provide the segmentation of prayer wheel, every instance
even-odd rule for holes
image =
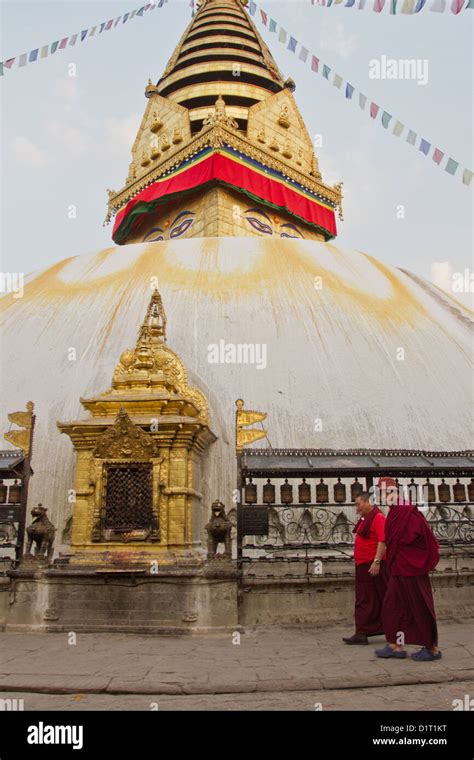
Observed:
[[[346,502],[346,488],[345,484],[341,483],[341,479],[339,477],[337,482],[334,486],[334,499],[335,503],[341,504]]]
[[[17,480],[15,480],[14,485],[10,486],[9,491],[9,498],[8,503],[13,504],[21,504],[22,484],[19,484]]]
[[[468,498],[469,502],[474,502],[474,478],[471,478],[471,482],[469,483],[467,488],[468,494]]]
[[[357,477],[356,477],[354,482],[351,485],[351,502],[355,502],[356,498],[362,493],[363,489],[362,484],[360,484]]]
[[[285,483],[281,485],[280,490],[281,504],[291,504],[293,501],[293,488],[291,484],[289,484],[287,479],[285,479]]]
[[[460,483],[459,479],[456,479],[456,482],[453,487],[453,495],[454,501],[458,503],[466,501],[466,492],[464,484]]]
[[[252,478],[250,478],[248,483],[245,484],[244,491],[244,499],[246,504],[257,504],[257,485],[252,482]]]
[[[418,498],[418,484],[415,483],[413,478],[411,478],[410,483],[408,486],[408,492],[409,500],[411,504],[417,504],[419,499]]]
[[[450,500],[450,489],[449,485],[445,483],[443,478],[441,483],[438,487],[438,497],[440,502],[444,503],[448,503]]]
[[[306,479],[304,477],[301,484],[299,484],[298,489],[298,497],[299,503],[306,504],[311,502],[311,489],[310,484],[306,483]]]
[[[317,484],[316,489],[316,503],[329,503],[329,496],[328,485],[324,483],[323,479],[321,478],[319,483]]]
[[[270,479],[267,479],[267,483],[263,487],[263,504],[274,504],[276,500],[275,489],[275,485],[271,483]]]
[[[432,503],[436,501],[435,489],[434,485],[430,481],[428,477],[423,487],[423,497],[425,502]]]
[[[7,503],[7,495],[8,487],[4,484],[3,480],[0,480],[0,504],[4,504]]]

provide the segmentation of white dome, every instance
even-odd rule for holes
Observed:
[[[122,350],[133,347],[154,286],[158,286],[168,319],[167,344],[184,360],[190,381],[209,397],[211,428],[218,438],[208,451],[204,509],[217,497],[230,506],[235,480],[234,418],[236,398],[244,398],[246,407],[267,412],[266,428],[272,447],[306,447],[458,450],[472,447],[473,369],[472,322],[470,312],[433,286],[407,272],[387,266],[367,254],[313,241],[230,237],[193,239],[112,247],[98,253],[67,259],[28,278],[23,299],[6,296],[0,300],[2,324],[2,383],[0,424],[8,430],[7,412],[23,409],[28,400],[34,401],[37,421],[33,455],[32,501],[41,500],[60,529],[70,511],[66,493],[72,486],[74,456],[70,440],[58,432],[55,422],[87,417],[78,400],[107,390]],[[266,369],[247,364],[208,363],[210,344],[232,343],[266,345]],[[77,361],[69,360],[70,348],[76,349]]]

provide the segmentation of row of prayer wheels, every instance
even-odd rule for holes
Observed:
[[[428,478],[423,485],[418,485],[413,478],[407,486],[397,485],[404,497],[404,489],[408,491],[407,496],[414,503],[422,502],[435,503],[453,503],[474,502],[474,477],[467,487],[457,479],[452,488],[452,498],[451,494],[451,486],[446,483],[444,479],[437,485],[438,497],[436,499],[436,487]],[[312,497],[312,488],[304,477],[298,487],[298,500],[294,503],[293,485],[289,483],[287,478],[280,488],[280,504],[291,504],[295,503],[304,504],[320,504],[331,503],[342,504],[347,503],[347,488],[339,477],[333,487],[333,502],[330,502],[329,493],[329,485],[321,478],[315,489],[315,501]],[[249,504],[258,504],[257,486],[250,477],[244,486],[244,503]],[[262,489],[262,504],[276,504],[276,487],[268,478]],[[350,501],[354,502],[364,489],[363,485],[356,478],[350,486]]]
[[[20,504],[22,495],[22,484],[15,480],[13,485],[8,486],[0,479],[0,504]]]

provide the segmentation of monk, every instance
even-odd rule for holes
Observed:
[[[426,662],[441,659],[442,655],[438,648],[437,625],[432,590],[428,573],[435,568],[439,560],[439,546],[425,518],[414,505],[401,499],[394,479],[384,478],[382,484],[382,493],[386,491],[386,502],[389,508],[385,529],[385,537],[390,578],[383,605],[382,618],[387,644],[384,648],[376,651],[378,657],[404,659],[408,653],[402,648],[404,644],[421,645],[421,649],[410,655],[414,661]]]
[[[382,635],[383,630],[381,613],[388,580],[388,571],[384,560],[385,550],[385,536],[384,531],[385,517],[378,507],[371,502],[369,492],[362,492],[355,500],[356,508],[359,519],[353,531],[355,535],[354,556],[356,575],[355,602],[355,634],[348,638],[342,638],[347,645],[367,645],[369,636]]]

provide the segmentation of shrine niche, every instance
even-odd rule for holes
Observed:
[[[209,428],[207,399],[201,391],[188,385],[186,369],[180,358],[166,344],[166,317],[160,295],[154,291],[144,321],[139,330],[136,346],[123,352],[113,374],[112,387],[104,393],[80,402],[89,413],[88,419],[58,424],[59,429],[70,437],[76,451],[75,500],[72,522],[70,563],[99,564],[121,561],[140,564],[156,559],[169,564],[186,557],[201,556],[200,541],[201,516],[200,461],[205,450],[216,438]]]

